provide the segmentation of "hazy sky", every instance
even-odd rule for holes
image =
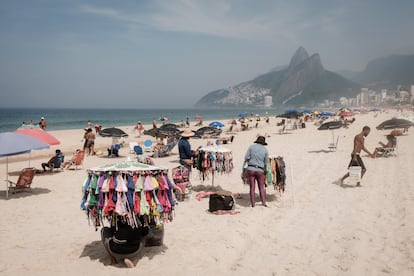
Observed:
[[[67,0],[0,0],[0,107],[108,107],[121,108],[192,107],[194,103],[208,92],[250,80],[274,67],[288,64],[297,47],[304,46],[310,55],[318,52],[326,69],[335,71],[345,69],[360,71],[372,59],[393,54],[414,54],[414,0],[342,0],[306,0],[298,1],[258,0],[198,0],[134,0],[111,1],[101,0],[89,1]]]

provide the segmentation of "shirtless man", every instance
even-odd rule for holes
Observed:
[[[354,146],[353,150],[351,154],[351,160],[348,166],[348,168],[353,165],[360,166],[362,170],[361,171],[361,180],[366,171],[366,168],[360,156],[361,150],[365,151],[370,157],[375,158],[375,155],[369,152],[366,148],[364,144],[364,138],[370,133],[370,129],[368,126],[364,126],[361,133],[357,134],[354,139]],[[340,184],[342,187],[343,183],[344,179],[345,179],[350,176],[348,171],[340,180]],[[358,182],[356,186],[360,186],[360,182]]]

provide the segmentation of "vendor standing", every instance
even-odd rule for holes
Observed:
[[[189,142],[189,138],[193,136],[194,136],[194,132],[187,128],[181,133],[181,138],[178,143],[179,156],[180,158],[179,163],[187,168],[191,171],[191,167],[192,167],[194,163],[194,159],[198,154],[198,150],[194,151],[191,148],[191,146]]]
[[[251,207],[255,207],[255,189],[256,181],[259,189],[259,195],[263,206],[267,207],[266,200],[266,193],[265,189],[266,179],[266,169],[269,162],[269,156],[268,151],[265,147],[267,144],[264,136],[258,136],[254,144],[250,145],[245,155],[245,165],[247,165],[247,177],[250,187],[250,195]]]

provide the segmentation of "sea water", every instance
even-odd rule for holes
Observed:
[[[33,108],[2,108],[0,111],[0,132],[13,131],[20,127],[24,121],[27,125],[31,119],[34,125],[38,124],[42,116],[47,120],[47,130],[82,129],[86,127],[89,119],[93,125],[98,124],[104,128],[109,127],[125,126],[130,125],[134,127],[139,120],[144,124],[151,124],[153,119],[156,119],[158,125],[165,123],[176,123],[185,122],[188,117],[191,123],[195,121],[194,116],[198,115],[202,116],[203,121],[210,121],[215,120],[220,121],[227,126],[226,119],[238,118],[239,114],[246,113],[253,116],[257,114],[261,116],[275,116],[281,113],[276,109],[251,109],[247,108],[233,109],[65,109],[49,108],[45,109]],[[160,121],[164,117],[168,118],[168,121]]]

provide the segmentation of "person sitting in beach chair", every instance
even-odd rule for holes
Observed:
[[[42,163],[41,165],[43,169],[44,172],[46,172],[46,167],[49,168],[50,172],[52,172],[54,168],[58,168],[57,169],[61,168],[62,165],[64,160],[64,156],[61,151],[62,150],[57,149],[54,156],[50,158],[48,162],[46,163]]]
[[[154,148],[153,152],[153,156],[154,158],[168,156],[171,152],[172,150],[178,142],[179,141],[175,138],[170,138],[172,139],[167,139],[167,143],[165,144],[156,145]]]
[[[121,144],[114,144],[109,148],[107,149],[108,153],[109,158],[110,157],[114,157],[113,156],[119,157],[119,150],[121,146],[119,145]]]
[[[64,162],[62,166],[63,169],[66,169],[75,164],[79,154],[80,150],[81,149],[77,149],[74,154],[70,160]]]
[[[392,154],[395,153],[397,142],[395,135],[389,134],[385,137],[387,138],[387,142],[385,145],[384,143],[380,141],[379,143],[381,146],[382,147],[377,147],[374,152],[374,156],[377,157],[387,157]]]

